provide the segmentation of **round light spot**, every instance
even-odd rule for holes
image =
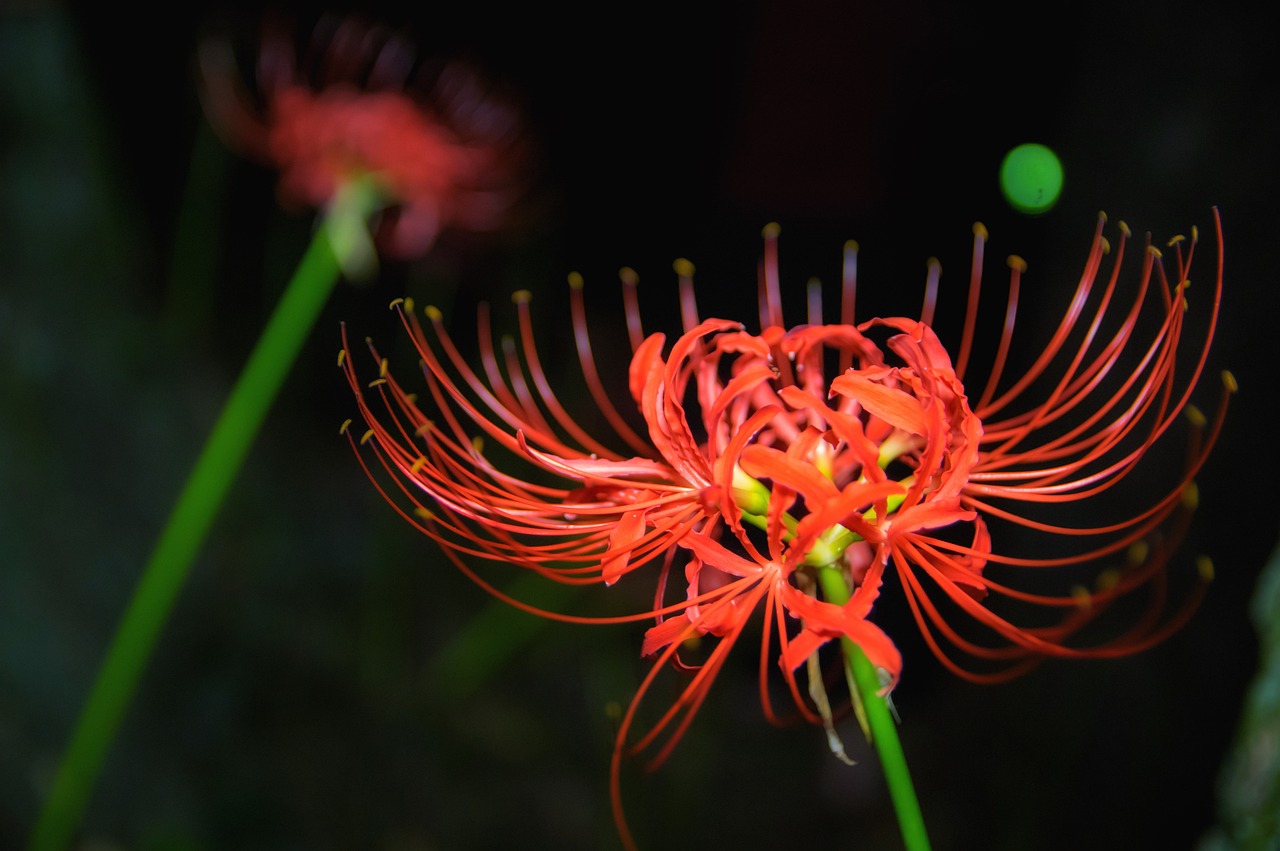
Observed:
[[[1016,146],[1005,157],[1000,168],[999,179],[1001,189],[1006,199],[1015,210],[1031,215],[1038,215],[1051,209],[1060,197],[1064,181],[1063,168],[1057,155],[1045,145],[1033,143]]]

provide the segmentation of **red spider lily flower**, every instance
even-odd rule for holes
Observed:
[[[345,338],[340,360],[368,428],[358,443],[371,447],[379,465],[362,465],[390,502],[482,587],[510,601],[472,566],[476,560],[516,565],[559,582],[612,584],[653,563],[658,573],[653,607],[632,617],[597,618],[541,612],[566,621],[654,619],[640,650],[655,662],[621,721],[612,763],[615,816],[629,845],[617,783],[623,753],[652,750],[654,766],[667,757],[702,705],[712,682],[754,613],[762,612],[758,690],[766,715],[777,722],[768,674],[775,669],[801,718],[832,727],[817,654],[833,639],[851,638],[880,671],[886,694],[897,681],[903,662],[892,640],[870,619],[888,573],[894,575],[926,640],[948,669],[985,682],[1016,675],[1048,656],[1116,656],[1147,648],[1177,629],[1197,604],[1204,582],[1171,606],[1168,563],[1194,506],[1194,481],[1220,431],[1234,379],[1224,372],[1224,390],[1211,423],[1189,404],[1215,332],[1222,286],[1222,236],[1215,210],[1218,259],[1201,334],[1186,331],[1191,265],[1198,238],[1172,240],[1174,277],[1149,242],[1131,300],[1115,319],[1129,229],[1112,249],[1100,218],[1083,272],[1064,317],[1034,363],[1006,381],[1024,263],[1012,257],[1003,324],[981,392],[971,393],[964,380],[977,333],[986,231],[976,225],[967,306],[958,351],[954,359],[933,331],[940,267],[931,262],[921,317],[855,320],[856,245],[846,247],[839,323],[825,324],[815,289],[807,324],[787,327],[782,315],[775,226],[767,227],[760,279],[760,332],[751,334],[737,321],[698,318],[690,263],[677,262],[685,331],[667,350],[665,335],[642,332],[632,272],[622,274],[632,358],[627,384],[645,429],[632,430],[609,397],[595,367],[579,276],[570,276],[575,339],[586,388],[617,439],[596,440],[560,404],[540,363],[527,292],[516,295],[520,337],[495,347],[487,307],[478,316],[481,374],[474,372],[447,333],[439,311],[427,307],[430,335],[406,302],[396,302],[421,358],[431,405],[404,390],[374,350],[381,374],[368,386],[359,379]],[[1194,433],[1183,465],[1140,510],[1083,525],[1052,524],[1040,515],[1042,505],[1103,506],[1185,412]],[[1086,542],[1078,551],[1030,557],[994,548],[992,524]],[[660,672],[673,666],[691,674],[673,705],[632,742],[638,708]],[[823,600],[818,579],[822,571],[835,571],[853,593],[842,606]],[[1136,598],[1143,607],[1124,614],[1118,633],[1095,632],[1118,602]],[[675,569],[683,567],[683,598],[671,601],[666,593]],[[702,661],[691,663],[680,654],[694,640],[701,644]],[[806,665],[807,691],[795,675]]]
[[[323,23],[314,33],[310,54],[302,65],[295,60],[292,40],[278,28],[267,27],[259,50],[256,98],[244,90],[228,43],[210,38],[200,46],[202,97],[213,125],[233,148],[280,171],[279,194],[285,206],[325,207],[343,186],[357,178],[371,178],[388,203],[377,234],[380,247],[394,255],[411,256],[427,251],[442,228],[489,230],[499,225],[513,198],[511,179],[519,148],[515,110],[485,93],[473,72],[457,62],[444,67],[430,86],[418,84],[413,48],[402,38],[353,18]]]

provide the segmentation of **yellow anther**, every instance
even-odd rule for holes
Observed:
[[[1146,249],[1148,254],[1150,254],[1154,257],[1160,260],[1163,256],[1162,253],[1156,246],[1152,245],[1148,245]]]
[[[352,422],[351,418],[347,418],[341,425],[339,431],[339,435],[345,435],[347,432]]]
[[[385,378],[388,371],[388,359],[384,358],[380,360],[379,371],[379,376]]]
[[[428,509],[420,505],[415,507],[413,513],[421,519],[428,521],[433,521],[435,518],[435,514]]]
[[[482,437],[477,435],[472,437],[470,442],[473,450],[476,454],[483,454],[484,446],[484,442]]]
[[[364,433],[359,442],[362,446],[369,441],[375,434],[375,430],[371,428]]]
[[[430,320],[434,322],[442,321],[443,317],[442,312],[434,305],[427,305],[424,309],[424,315]]]
[[[412,313],[415,307],[415,301],[410,297],[406,297],[404,300],[404,310],[409,313]]]
[[[1225,388],[1228,392],[1233,394],[1238,391],[1238,384],[1232,372],[1228,370],[1223,370],[1221,374],[1222,381]]]
[[[1082,609],[1088,609],[1092,607],[1093,600],[1093,596],[1083,585],[1076,585],[1071,590],[1071,595],[1076,605]]]
[[[1196,559],[1197,572],[1201,579],[1205,581],[1212,581],[1215,576],[1215,569],[1213,560],[1210,556],[1202,554]]]
[[[776,239],[780,234],[780,225],[776,222],[767,223],[762,230],[762,236],[766,239]]]
[[[1127,223],[1122,220],[1119,223],[1119,228],[1124,236],[1129,237],[1133,234],[1132,233]]]
[[[404,395],[404,401],[409,404],[416,404],[418,397],[417,393],[409,393]]]
[[[695,633],[684,640],[681,644],[683,648],[691,653],[695,652],[701,644],[701,636]]]
[[[1137,566],[1145,563],[1148,557],[1150,548],[1149,543],[1145,540],[1139,540],[1129,546],[1126,556],[1129,565],[1133,566]]]
[[[1114,589],[1120,583],[1120,572],[1114,569],[1107,569],[1100,573],[1095,581],[1095,586],[1098,593],[1103,594],[1107,593]]]
[[[386,384],[387,380],[384,378],[379,378],[369,382],[367,386],[370,388],[373,388],[377,386]]]
[[[1009,255],[1007,262],[1010,268],[1021,274],[1027,272],[1027,264],[1024,259],[1017,255]]]
[[[1197,483],[1194,480],[1186,484],[1183,489],[1180,497],[1183,507],[1193,511],[1198,507],[1199,499],[1199,491]]]
[[[418,456],[410,466],[410,474],[417,474],[428,462],[424,457]]]
[[[1172,248],[1185,240],[1185,236],[1180,234],[1176,235],[1167,241],[1166,247]]]
[[[431,431],[434,427],[434,423],[430,420],[426,420],[414,430],[414,437],[421,437],[425,436],[427,432]]]
[[[695,270],[694,264],[686,258],[677,258],[673,264],[673,268],[679,277],[693,277]]]
[[[979,222],[975,222],[972,229],[974,235],[984,242],[989,239],[989,232],[983,223]]]
[[[523,289],[515,292],[511,295],[512,302],[518,305],[527,304],[531,301],[532,297],[531,290]]]
[[[926,267],[931,270],[936,269],[940,270],[941,264],[939,260],[935,257],[927,257],[926,263]]]
[[[584,282],[583,276],[578,271],[571,271],[567,277],[570,288],[575,290],[579,290],[583,288]]]
[[[403,298],[397,298],[392,300],[389,304],[389,309],[395,309],[400,306],[404,305],[405,299]]]
[[[1105,255],[1109,255],[1111,252],[1111,245],[1108,239],[1105,236],[1100,238],[1101,251]]]
[[[1192,225],[1191,230],[1191,240],[1193,244],[1198,242],[1198,229],[1196,225]]]
[[[346,349],[340,349],[337,360],[337,364],[340,369],[344,366],[346,358]]]
[[[1207,419],[1201,410],[1196,406],[1192,404],[1188,404],[1184,410],[1184,414],[1190,423],[1197,429],[1202,428],[1206,425]]]
[[[849,239],[844,244],[844,251],[849,252],[857,253],[859,249],[859,243],[855,240]]]
[[[622,283],[626,286],[633,287],[638,284],[638,274],[630,267],[622,267],[619,271],[619,277]]]

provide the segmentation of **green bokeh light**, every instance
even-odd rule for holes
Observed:
[[[1033,215],[1043,213],[1051,209],[1061,195],[1064,179],[1063,168],[1057,155],[1045,145],[1026,143],[1013,148],[1005,157],[1000,168],[999,179],[1002,192],[1011,206],[1021,212]]]

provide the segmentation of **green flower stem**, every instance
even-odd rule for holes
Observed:
[[[353,182],[335,200],[324,225],[319,229],[250,356],[179,497],[122,618],[80,716],[29,843],[29,851],[62,851],[70,845],[112,742],[196,554],[269,409],[349,257],[346,247],[367,244],[367,234],[343,233],[355,225],[364,230],[367,217],[379,204],[377,193],[365,183]]]
[[[909,851],[929,851],[930,845],[919,804],[896,730],[896,724],[884,699],[879,694],[881,684],[876,669],[857,644],[847,637],[841,638],[846,664],[856,684],[867,717],[871,737],[877,751],[899,822],[905,848]],[[818,569],[819,582],[826,601],[839,605],[847,603],[851,595],[843,574],[836,568],[828,566]]]

